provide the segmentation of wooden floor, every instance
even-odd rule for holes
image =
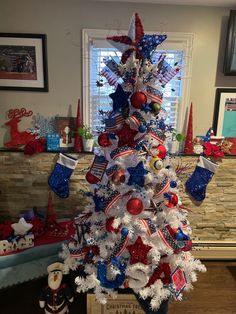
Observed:
[[[207,268],[208,272],[199,274],[198,281],[195,283],[193,292],[185,293],[183,302],[173,302],[170,304],[168,314],[236,314],[236,262],[208,261],[204,263]],[[38,307],[38,296],[42,287],[44,287],[47,283],[47,278],[40,278],[38,280],[22,284],[8,289],[0,290],[0,314],[42,314],[45,312]],[[70,314],[86,314],[86,307],[85,297],[77,294],[75,300],[70,309]]]

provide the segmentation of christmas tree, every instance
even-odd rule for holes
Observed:
[[[63,247],[62,255],[67,269],[75,270],[84,266],[84,276],[76,277],[77,291],[84,292],[93,289],[98,301],[106,304],[106,296],[116,294],[116,289],[129,288],[142,299],[150,301],[150,309],[158,309],[162,301],[170,298],[181,299],[183,291],[192,289],[192,282],[196,281],[196,271],[205,271],[205,267],[191,255],[192,242],[190,238],[191,230],[188,219],[188,211],[181,201],[179,194],[180,181],[177,176],[175,165],[166,147],[167,139],[172,137],[173,128],[165,123],[167,116],[166,112],[162,107],[163,93],[166,85],[180,70],[178,65],[170,66],[165,59],[165,54],[161,52],[155,62],[152,58],[154,50],[166,39],[167,35],[144,35],[143,26],[137,13],[132,18],[127,36],[114,36],[107,39],[122,52],[120,64],[110,57],[103,61],[106,65],[101,74],[105,76],[110,85],[114,85],[114,92],[110,96],[113,108],[105,120],[105,131],[98,136],[98,143],[93,162],[86,176],[92,192],[86,193],[88,204],[83,213],[75,218],[77,232],[73,241]]]

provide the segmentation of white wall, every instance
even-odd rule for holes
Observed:
[[[0,2],[0,10],[1,32],[47,33],[48,51],[49,93],[6,91],[0,91],[0,106],[1,110],[0,121],[0,146],[2,146],[2,138],[6,136],[6,127],[2,127],[6,120],[5,113],[9,108],[21,107],[31,108],[35,113],[39,112],[45,115],[67,115],[69,105],[72,105],[72,111],[75,116],[77,99],[81,97],[82,76],[81,33],[82,28],[97,28],[106,29],[109,36],[109,29],[127,29],[131,15],[135,12],[140,13],[145,31],[152,30],[174,32],[186,32],[195,34],[193,50],[193,65],[191,89],[191,100],[194,106],[194,123],[195,135],[204,134],[212,123],[215,92],[215,87],[236,87],[236,77],[224,77],[222,73],[222,64],[224,49],[227,18],[229,14],[229,8],[222,8],[160,5],[112,3],[77,0],[43,0],[39,1],[33,0],[9,0]]]

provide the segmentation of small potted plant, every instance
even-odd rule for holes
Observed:
[[[83,147],[84,151],[89,152],[93,151],[94,142],[94,138],[91,127],[86,126],[88,125],[84,125],[78,129],[78,132],[79,134],[82,138],[83,143]]]

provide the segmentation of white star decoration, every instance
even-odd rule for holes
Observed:
[[[18,223],[11,224],[11,225],[14,230],[14,234],[17,235],[24,235],[34,226],[31,224],[26,222],[24,218],[20,218],[18,222]]]

